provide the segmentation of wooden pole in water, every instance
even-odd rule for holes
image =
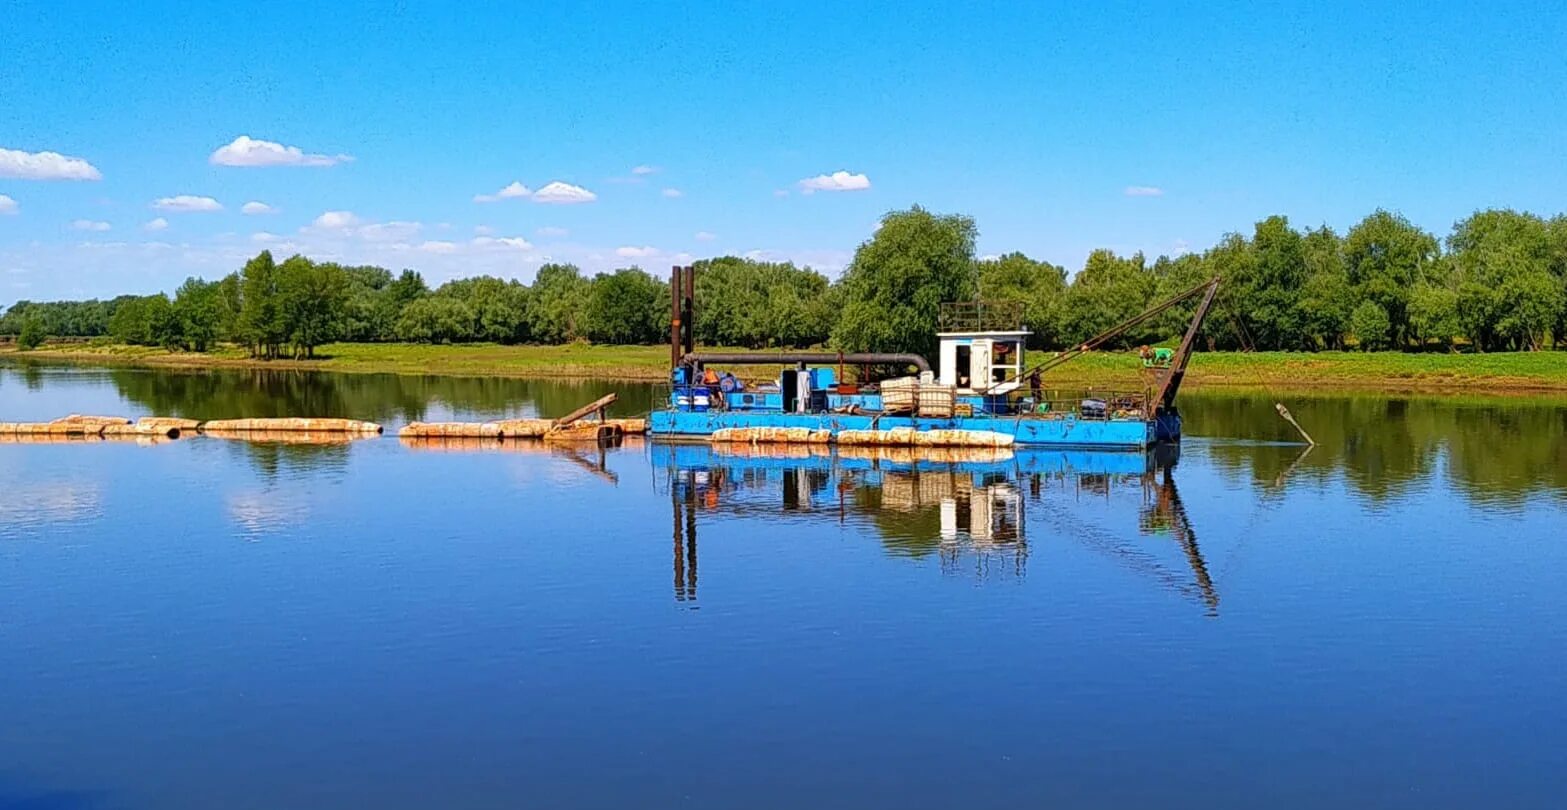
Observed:
[[[563,427],[596,412],[600,413],[617,399],[617,394],[610,393],[569,413],[553,421],[552,427]]]
[[[1276,403],[1276,409],[1281,416],[1296,429],[1310,446],[1315,446],[1316,442],[1312,438],[1298,423],[1287,408],[1281,403]]]

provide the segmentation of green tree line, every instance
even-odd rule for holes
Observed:
[[[1476,212],[1441,240],[1393,212],[1377,210],[1341,235],[1327,226],[1299,230],[1284,216],[1267,217],[1246,233],[1230,233],[1205,252],[1154,258],[1094,250],[1075,274],[1019,253],[977,258],[977,227],[969,216],[936,214],[917,207],[889,213],[835,282],[807,267],[728,256],[697,262],[698,340],[705,344],[759,348],[831,345],[845,350],[932,351],[940,303],[976,299],[1016,302],[1037,349],[1071,346],[1215,275],[1224,279],[1220,305],[1202,330],[1205,347],[1292,350],[1533,350],[1553,347],[1567,339],[1567,220],[1502,209]],[[219,342],[246,346],[255,357],[309,357],[322,342],[345,341],[650,344],[665,341],[670,317],[666,281],[634,267],[589,277],[570,264],[545,264],[530,284],[484,276],[454,280],[431,289],[417,272],[315,262],[300,255],[278,262],[265,251],[216,282],[190,278],[171,295],[123,296],[107,301],[16,302],[0,318],[0,331],[31,345],[48,336],[106,336],[127,343],[203,351]],[[1121,347],[1166,341],[1183,329],[1195,305],[1188,302],[1118,338]]]

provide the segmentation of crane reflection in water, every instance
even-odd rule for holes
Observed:
[[[988,449],[838,448],[799,446],[762,447],[654,444],[651,451],[658,482],[667,489],[672,509],[674,596],[681,603],[697,599],[698,524],[712,531],[729,522],[698,519],[783,517],[871,527],[890,556],[912,558],[938,557],[943,573],[981,578],[1025,577],[1033,542],[1057,538],[1081,543],[1217,615],[1219,596],[1174,480],[1180,448],[1166,445],[1144,453],[1121,453]],[[1136,537],[1085,516],[1084,504],[1102,500],[1113,516],[1135,509]],[[1174,541],[1149,544],[1149,539]]]

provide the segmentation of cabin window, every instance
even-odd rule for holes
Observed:
[[[1014,344],[1000,341],[993,344],[992,353],[992,383],[1001,383],[1007,380],[1006,374],[1010,366],[1015,365],[1016,357]]]

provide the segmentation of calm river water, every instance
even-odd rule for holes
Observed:
[[[1562,807],[1567,772],[1567,402],[1292,396],[1284,400],[1321,445],[1305,454],[1267,395],[1192,394],[1183,406],[1190,435],[1178,455],[1023,452],[996,458],[757,457],[635,442],[607,450],[411,448],[392,437],[313,447],[189,438],[167,443],[0,444],[0,808],[539,808]],[[561,413],[613,388],[631,415],[651,407],[650,388],[482,379],[0,368],[0,420],[48,419],[71,412],[226,417],[269,415],[351,416],[385,422]]]

